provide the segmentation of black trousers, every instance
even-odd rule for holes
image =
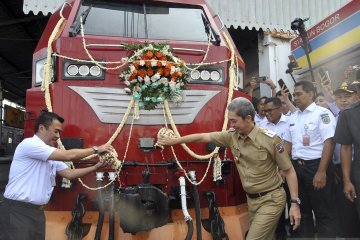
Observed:
[[[45,240],[45,215],[43,210],[40,206],[4,199],[4,201],[0,203],[0,240]]]
[[[294,237],[314,237],[316,232],[319,238],[332,238],[336,237],[336,227],[334,202],[333,191],[334,186],[333,165],[330,163],[327,171],[326,186],[319,190],[315,190],[313,184],[313,179],[319,167],[320,159],[305,161],[294,160],[292,161],[297,175],[299,188],[299,196],[301,200],[300,211],[301,209],[301,224],[299,230],[294,232]],[[315,223],[314,220],[314,215],[315,217]]]
[[[334,169],[335,175],[335,190],[334,194],[337,217],[337,236],[341,237],[350,238],[360,238],[360,223],[358,215],[356,209],[355,203],[349,201],[345,196],[343,190],[344,187],[343,182],[343,177],[342,173],[341,164],[336,164]]]

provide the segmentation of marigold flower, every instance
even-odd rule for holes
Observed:
[[[163,71],[163,75],[165,76],[169,76],[170,74],[170,69],[169,68],[165,68]]]
[[[168,64],[167,62],[165,67],[169,69],[171,69],[171,65],[172,67],[171,63],[168,62]]]
[[[132,74],[129,79],[130,80],[134,80],[136,78],[136,74]]]
[[[162,67],[162,63],[159,61],[158,60],[157,65],[158,67]]]
[[[138,68],[140,64],[140,61],[136,61],[132,64],[137,68]]]
[[[159,60],[163,55],[161,52],[156,52],[155,55]]]
[[[145,54],[142,56],[141,55],[141,60],[149,60],[148,56]]]
[[[152,52],[150,51],[149,50],[146,54],[146,56],[150,59],[154,56]]]
[[[138,75],[143,78],[147,75],[147,71],[143,69],[139,69],[141,70],[138,70]]]
[[[151,68],[147,70],[147,75],[150,76],[154,75],[154,72]]]
[[[163,68],[159,68],[155,71],[161,75],[163,75],[164,71]]]
[[[145,64],[146,67],[150,68],[151,66],[151,61],[146,61]]]

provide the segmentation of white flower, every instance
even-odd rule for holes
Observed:
[[[145,80],[140,76],[138,76],[138,80],[139,82],[143,82]]]
[[[124,85],[129,86],[130,84],[131,83],[127,80],[123,82],[126,84]]]
[[[130,93],[131,93],[131,90],[128,88],[124,88],[125,92]]]
[[[160,75],[161,74],[157,73],[155,74],[151,77],[151,81],[155,82],[156,81],[159,79],[160,79]]]
[[[150,84],[150,80],[149,76],[146,75],[144,79],[144,80],[147,85]]]
[[[129,67],[130,71],[132,72],[136,69],[134,65],[130,64]]]
[[[152,44],[149,44],[148,48],[149,50],[153,50],[154,48]]]
[[[180,60],[176,57],[173,57],[173,61],[176,63]]]
[[[167,61],[161,61],[162,65],[162,66],[166,66]]]
[[[133,79],[135,80],[131,80],[130,83],[132,84],[137,83],[137,79]]]
[[[168,82],[168,79],[163,77],[159,80],[159,83],[164,83],[164,84]]]
[[[151,60],[151,66],[153,67],[157,66],[157,60]]]
[[[171,66],[170,74],[173,74],[174,73],[176,69],[175,66]]]
[[[121,62],[124,63],[128,61],[128,58],[126,57],[124,58],[123,59],[122,57]]]
[[[145,65],[145,61],[144,60],[140,60],[139,64],[140,66],[144,66]]]
[[[177,89],[180,89],[180,83],[178,83],[175,85]]]
[[[169,86],[171,90],[175,89],[175,82],[171,81],[170,80]]]

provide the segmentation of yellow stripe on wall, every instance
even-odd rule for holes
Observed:
[[[340,52],[352,46],[360,43],[360,27],[357,27],[357,28],[350,32],[345,34],[342,36],[334,40],[315,50],[310,53],[310,57],[312,65],[316,64],[316,63]],[[298,59],[299,66],[302,68],[308,68],[308,63],[306,58],[306,54],[304,56]]]

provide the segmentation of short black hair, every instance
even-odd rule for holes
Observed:
[[[316,94],[317,96],[317,92],[315,87],[313,83],[309,81],[304,80],[302,81],[296,82],[294,86],[295,87],[302,86],[302,89],[306,92],[308,93],[311,92],[313,93],[313,99],[314,101]]]
[[[259,103],[260,103],[264,98],[265,102],[268,97],[266,96],[262,96],[261,98],[260,96]]]
[[[42,110],[40,114],[35,123],[35,127],[34,129],[36,134],[38,132],[39,128],[40,125],[46,126],[45,127],[47,130],[51,124],[54,121],[52,120],[57,120],[61,123],[65,122],[64,121],[64,119],[55,113],[51,112],[49,112],[46,110]]]
[[[276,93],[275,97],[283,96],[282,95],[281,90],[280,90]],[[292,100],[292,95],[290,94],[288,94],[288,97],[291,102]]]
[[[272,102],[274,106],[279,107],[283,106],[282,105],[281,100],[279,98],[271,97],[272,98],[268,98],[265,100],[265,104],[270,103]]]

